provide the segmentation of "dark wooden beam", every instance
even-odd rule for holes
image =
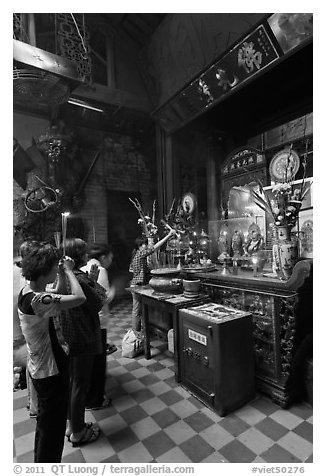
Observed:
[[[18,62],[24,65],[36,68],[61,76],[74,81],[78,84],[82,84],[77,69],[77,63],[74,62],[62,56],[59,56],[23,42],[13,39],[13,59]]]

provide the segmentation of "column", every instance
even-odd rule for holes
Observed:
[[[172,201],[175,195],[175,167],[173,159],[173,141],[171,135],[167,135],[161,127],[157,125],[156,128],[156,149],[157,171],[158,195],[158,217],[164,217],[164,215],[169,209],[172,203]]]

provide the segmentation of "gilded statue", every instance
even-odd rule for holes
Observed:
[[[263,235],[262,237],[261,231],[258,225],[254,223],[253,223],[249,226],[248,233],[248,234],[244,247],[245,254],[250,256],[256,253],[263,248],[264,244]]]
[[[220,254],[217,259],[222,261],[226,259],[230,258],[229,251],[229,247],[228,230],[224,228],[222,228],[219,235],[218,242],[219,252],[220,250]]]
[[[231,246],[233,253],[233,260],[240,259],[243,254],[244,254],[243,243],[243,236],[241,232],[237,230],[233,233],[232,239]]]

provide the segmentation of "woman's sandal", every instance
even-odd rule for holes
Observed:
[[[109,355],[117,351],[117,347],[113,344],[109,344],[107,345],[106,354]]]
[[[65,437],[66,436],[68,441],[71,442],[70,438],[72,434],[72,430],[70,429],[66,429],[65,433]],[[93,425],[93,423],[91,422],[86,422],[85,425],[85,429],[88,429],[92,427]]]
[[[76,447],[84,445],[93,442],[97,440],[100,434],[100,430],[98,428],[97,432],[92,426],[90,427],[85,427],[85,431],[82,437],[75,441],[70,438],[70,441],[72,445],[72,447]]]

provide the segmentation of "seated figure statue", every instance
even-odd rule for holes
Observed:
[[[259,227],[256,223],[252,223],[249,228],[248,230],[248,234],[244,247],[245,254],[250,256],[256,253],[261,249],[262,249],[264,245],[264,241]]]

